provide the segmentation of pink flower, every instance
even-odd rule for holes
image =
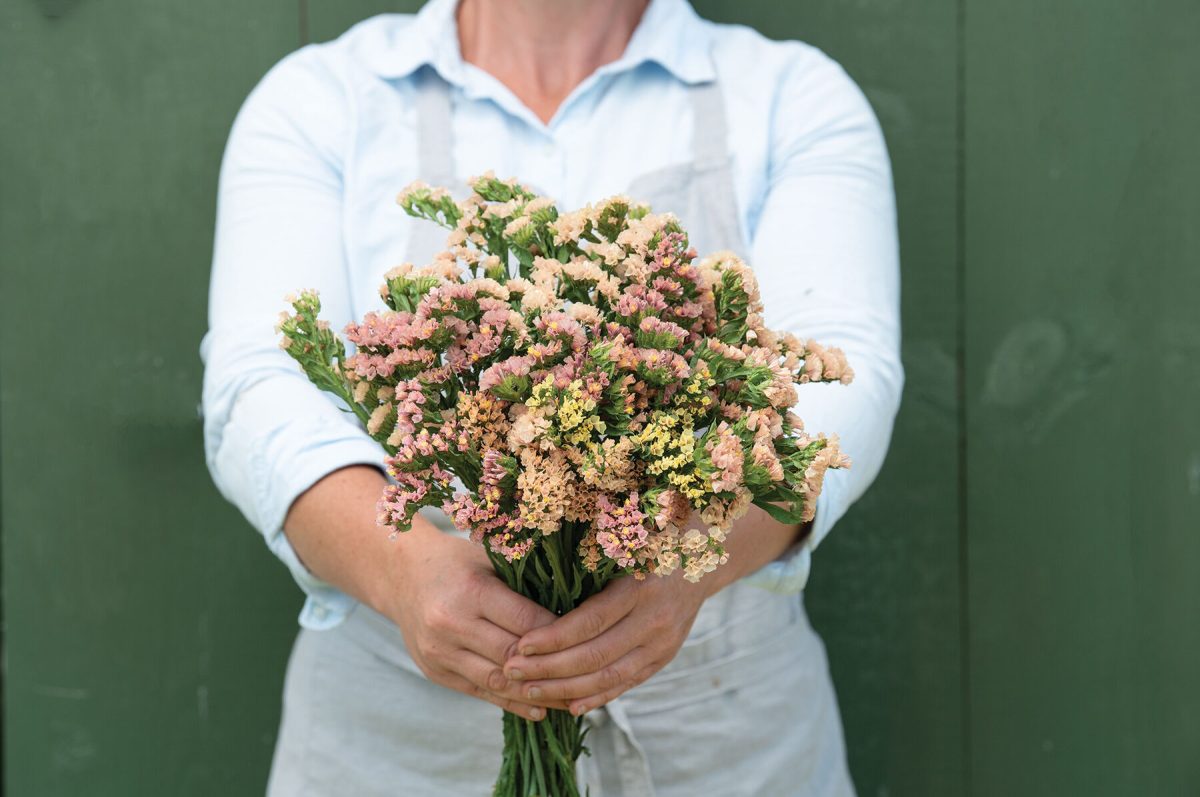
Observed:
[[[802,490],[805,500],[804,509],[802,517],[805,522],[812,520],[815,515],[817,499],[822,491],[825,474],[829,468],[846,468],[850,466],[850,459],[841,451],[838,439],[836,435],[825,439],[825,445],[817,454],[807,468],[804,474],[804,484]]]
[[[803,371],[797,380],[802,383],[812,381],[837,381],[848,385],[853,379],[854,373],[847,363],[844,353],[840,349],[833,347],[825,347],[810,339],[805,345]]]
[[[571,350],[577,352],[583,351],[587,345],[587,334],[580,322],[564,312],[553,312],[538,317],[534,324],[535,329],[545,338],[549,338],[551,342],[570,345]],[[561,350],[562,346],[557,347]]]
[[[663,349],[678,349],[688,338],[688,332],[677,324],[654,316],[647,316],[641,320],[638,326],[637,341],[642,346]]]
[[[732,491],[743,484],[744,453],[741,440],[723,420],[717,428],[716,437],[706,445],[711,460],[717,472],[712,479],[712,488],[714,492]]]
[[[658,349],[638,348],[635,353],[638,374],[653,384],[663,385],[688,378],[691,374],[691,370],[686,361],[678,352],[664,349]]]
[[[752,458],[754,463],[767,471],[772,482],[781,482],[784,478],[784,472],[779,458],[769,437],[764,440],[761,436],[757,436],[756,441],[752,449]]]
[[[413,516],[420,507],[428,504],[430,499],[447,493],[454,475],[437,466],[425,470],[414,472],[402,472],[393,468],[389,469],[398,483],[394,485],[387,485],[377,506],[377,521],[379,525],[390,526],[398,531],[410,528]]]
[[[533,357],[518,355],[503,360],[492,365],[481,374],[479,384],[480,390],[489,390],[513,378],[527,377],[534,362]]]
[[[783,419],[777,411],[771,408],[752,410],[745,413],[747,430],[758,433],[762,429],[766,429],[770,439],[777,438],[783,434]]]
[[[691,506],[684,495],[671,488],[662,492],[658,497],[657,502],[659,509],[654,518],[655,522],[659,529],[674,531],[678,531],[686,524],[691,512]]]
[[[343,330],[347,339],[361,349],[384,347],[391,349],[397,349],[421,345],[438,331],[439,326],[437,321],[429,318],[418,318],[411,313],[389,311],[382,313],[367,313],[361,324],[350,324]]]
[[[638,563],[635,553],[647,545],[648,530],[645,524],[647,515],[638,508],[637,492],[628,495],[622,504],[616,505],[611,502],[607,495],[601,494],[598,499],[599,513],[595,521],[596,539],[605,555],[622,567],[631,567]]]

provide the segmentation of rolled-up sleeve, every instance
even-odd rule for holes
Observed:
[[[806,48],[779,89],[771,122],[771,151],[766,198],[753,223],[751,261],[760,282],[768,326],[843,349],[856,374],[852,385],[812,384],[799,387],[796,411],[810,433],[836,434],[853,467],[828,471],[810,535],[792,547],[785,555],[750,577],[752,583],[774,591],[797,592],[807,584],[813,550],[876,478],[885,458],[904,382],[900,353],[899,262],[895,204],[890,163],[880,126],[865,96],[839,65],[818,51]]]
[[[350,464],[382,465],[383,453],[343,407],[309,383],[292,359],[279,349],[274,324],[287,294],[303,288],[320,288],[325,317],[338,329],[352,318],[342,233],[342,155],[348,134],[345,91],[314,48],[304,48],[278,63],[249,95],[234,122],[221,166],[209,310],[209,329],[202,342],[204,435],[207,462],[216,485],[264,537],[269,549],[285,563],[308,597],[300,619],[303,625],[320,628],[337,624],[353,604],[354,600],[309,572],[289,544],[282,527],[290,505],[299,495],[328,473]]]

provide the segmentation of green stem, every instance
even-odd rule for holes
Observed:
[[[550,710],[541,722],[533,722],[506,712],[503,718],[504,751],[500,772],[493,791],[494,797],[581,797],[576,776],[576,761],[585,752],[583,719],[561,710]],[[572,555],[578,544],[579,530],[572,524],[565,524],[558,532],[544,537],[526,560],[510,563],[497,556],[490,556],[496,571],[515,591],[536,601],[557,614],[563,614],[594,593],[608,579],[583,576],[575,571]]]
[[[493,790],[493,797],[581,797],[577,782],[575,762],[584,751],[583,740],[585,733],[581,718],[577,718],[564,711],[552,710],[542,722],[533,722],[506,712],[503,717],[505,746],[501,770]]]

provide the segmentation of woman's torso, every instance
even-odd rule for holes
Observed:
[[[741,241],[751,241],[757,214],[769,188],[772,106],[776,99],[771,74],[782,76],[797,57],[817,52],[796,43],[771,43],[747,29],[714,25],[698,18],[682,0],[655,0],[642,26],[658,24],[678,38],[686,54],[673,57],[661,54],[663,47],[639,46],[640,27],[626,57],[599,70],[567,98],[548,125],[542,124],[499,81],[458,59],[456,40],[445,39],[444,0],[437,0],[414,19],[395,14],[372,18],[348,32],[327,57],[335,60],[346,97],[342,122],[345,147],[341,164],[344,245],[355,314],[378,308],[377,290],[382,274],[405,259],[417,222],[406,217],[393,200],[400,189],[415,179],[427,179],[418,165],[419,85],[432,70],[453,88],[449,135],[455,178],[460,181],[489,170],[502,177],[514,176],[570,209],[616,194],[638,192],[634,199],[649,200],[657,211],[672,211],[690,223],[672,188],[673,171],[693,165],[695,89],[718,83],[729,172],[728,201]],[[434,38],[428,58],[416,53],[396,64],[386,51],[412,43]],[[693,222],[693,242],[704,255],[707,247],[700,218]],[[713,131],[701,126],[698,133],[708,141]]]

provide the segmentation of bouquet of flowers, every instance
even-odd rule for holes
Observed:
[[[812,518],[825,471],[850,465],[834,438],[808,435],[792,411],[799,384],[850,381],[853,375],[841,351],[766,329],[754,274],[734,253],[720,252],[698,262],[677,219],[620,196],[567,214],[515,182],[487,175],[471,180],[472,195],[458,202],[445,190],[414,182],[398,196],[406,213],[449,229],[447,247],[428,266],[403,265],[389,272],[379,292],[387,308],[345,328],[353,353],[319,316],[320,302],[314,290],[291,297],[292,312],[281,315],[282,345],[317,386],[338,396],[386,451],[390,482],[379,503],[379,523],[395,532],[407,531],[421,506],[439,507],[484,547],[497,572],[513,590],[562,615],[618,577],[666,576],[680,569],[693,581],[727,561],[722,541],[753,502],[781,522],[797,525]],[[494,793],[499,797],[577,797],[575,762],[584,749],[582,718],[552,709],[542,723],[504,714],[504,756]]]

